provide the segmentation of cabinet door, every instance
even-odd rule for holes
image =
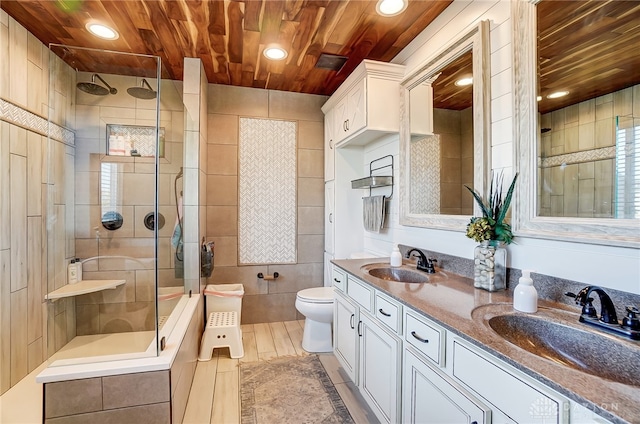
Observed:
[[[335,186],[334,181],[329,181],[325,183],[325,206],[324,210],[325,218],[325,245],[324,250],[332,255],[335,253],[334,246],[335,248],[334,239],[334,212],[335,192],[334,188]]]
[[[401,355],[401,340],[396,336],[390,334],[365,313],[361,313],[360,319],[361,323],[360,333],[360,389],[363,396],[381,422],[385,423],[395,423],[400,421],[400,395]]]
[[[340,101],[333,109],[335,111],[334,118],[334,135],[337,143],[345,139],[348,135],[348,121],[349,117],[348,106],[348,96]]]
[[[325,172],[324,177],[326,181],[334,180],[335,176],[335,150],[336,136],[335,131],[336,127],[334,122],[335,118],[335,109],[331,109],[325,116],[324,121],[324,132]]]
[[[335,299],[334,304],[334,332],[333,330],[334,354],[351,380],[358,385],[358,377],[357,373],[358,367],[358,355],[359,351],[358,346],[359,339],[357,330],[358,330],[359,317],[358,308],[349,300],[338,292],[334,290]]]
[[[347,105],[348,112],[347,117],[347,131],[348,135],[352,134],[365,127],[367,123],[367,101],[366,78],[358,82],[355,87],[351,89],[347,95],[348,104]],[[379,100],[383,102],[384,98]]]
[[[423,360],[409,348],[405,350],[403,382],[403,419],[404,423],[437,424],[472,424],[491,423],[491,410],[479,401],[458,384]]]

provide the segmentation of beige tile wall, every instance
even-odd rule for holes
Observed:
[[[541,135],[540,149],[542,158],[568,154],[567,160],[560,166],[543,168],[540,176],[541,180],[538,186],[544,188],[539,194],[539,215],[544,216],[556,216],[598,218],[610,218],[614,216],[614,195],[615,161],[613,157],[585,162],[571,161],[571,154],[607,147],[615,146],[615,116],[637,114],[640,109],[640,84],[620,91],[592,99],[545,114],[541,116],[541,128],[551,129]]]
[[[0,120],[0,394],[6,391],[42,363],[57,345],[65,343],[67,336],[74,334],[75,314],[72,302],[62,301],[51,307],[52,320],[47,323],[47,303],[43,300],[46,293],[63,283],[66,259],[73,256],[73,245],[69,243],[73,236],[73,195],[72,184],[74,147],[54,140],[49,146],[44,132],[49,112],[49,50],[31,34],[4,12],[0,10],[0,97],[23,111],[28,111],[38,116],[37,121],[15,122],[16,117]],[[58,72],[53,83],[51,117],[54,123],[72,129],[76,120],[72,112],[75,96],[70,88],[74,85],[73,72],[56,57],[53,62]],[[47,234],[47,223],[55,230]],[[50,336],[55,343],[47,342]]]
[[[136,99],[127,94],[126,88],[139,85],[136,77],[102,74],[103,78],[118,90],[118,94],[100,97],[78,91],[76,111],[77,119],[75,169],[75,255],[83,259],[94,258],[83,263],[83,279],[123,278],[127,282],[115,289],[76,297],[76,305],[78,318],[77,335],[149,330],[155,328],[155,301],[152,293],[155,246],[153,231],[144,226],[144,216],[153,211],[155,200],[154,159],[107,156],[106,124],[155,126],[155,102]],[[184,117],[181,82],[162,80],[160,94],[160,126],[165,128],[165,157],[161,158],[158,195],[159,211],[164,217],[165,225],[159,231],[158,249],[159,287],[183,285],[182,280],[174,277],[175,251],[170,242],[176,221],[176,203],[174,191],[174,180],[184,162],[183,143]],[[101,224],[101,216],[106,211],[101,205],[101,174],[104,168],[117,175],[116,210],[123,215],[123,227],[114,231],[106,230]],[[79,73],[77,79],[81,81],[90,79],[90,73]],[[178,194],[183,189],[178,179]],[[156,80],[148,79],[153,87]],[[122,255],[133,259],[121,259]]]
[[[473,140],[472,107],[461,111],[441,109],[434,109],[434,132],[440,136],[440,213],[456,215],[473,214],[473,198],[464,185],[473,186]]]
[[[245,289],[242,318],[243,323],[259,323],[299,319],[294,303],[297,290],[323,285],[324,201],[323,159],[323,114],[320,108],[327,98],[320,96],[210,84],[208,91],[208,139],[207,184],[206,199],[201,200],[207,209],[207,238],[215,241],[215,270],[208,283],[242,283]],[[298,132],[297,149],[298,170],[297,183],[298,190],[297,247],[298,264],[292,265],[238,266],[238,202],[237,157],[239,117],[257,117],[292,120],[297,121]],[[269,282],[256,278],[259,272],[266,274],[277,272],[281,275],[277,280]]]

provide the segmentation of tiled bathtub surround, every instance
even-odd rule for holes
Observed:
[[[327,98],[322,96],[210,84],[208,89],[209,125],[206,204],[207,212],[207,238],[215,241],[215,269],[208,283],[243,283],[245,291],[242,318],[244,324],[294,320],[298,317],[294,304],[297,291],[304,288],[323,285],[323,254],[324,232],[323,123],[324,117],[320,108]],[[239,266],[238,255],[238,142],[240,117],[279,119],[296,122],[297,126],[297,233],[297,263],[281,265]],[[266,275],[277,271],[281,276],[276,280],[268,281],[256,278],[259,271]]]
[[[74,83],[74,71],[56,57],[51,58],[53,66],[59,71],[49,91],[49,50],[31,34],[4,12],[0,11],[0,288],[0,394],[5,392],[38,366],[56,349],[63,345],[75,333],[75,307],[73,301],[66,300],[57,302],[51,318],[47,323],[47,305],[44,301],[44,295],[65,283],[66,259],[74,256],[73,233],[73,171],[74,139],[71,130],[75,124],[75,117],[72,112],[75,97],[71,87]],[[47,134],[49,111],[52,124],[52,142],[47,144]],[[54,230],[47,234],[47,224]],[[53,101],[49,108],[49,98]]]

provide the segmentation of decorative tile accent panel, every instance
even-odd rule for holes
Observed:
[[[539,166],[543,168],[587,162],[615,158],[615,146],[601,148],[558,155],[543,158],[539,158]]]
[[[0,120],[8,122],[39,134],[46,136],[50,135],[52,139],[74,146],[74,132],[51,122],[33,113],[3,99],[0,99]]]
[[[245,264],[296,263],[296,218],[297,214],[296,189],[297,152],[296,147],[297,122],[278,120],[247,118],[240,118],[239,155],[239,262]]]
[[[436,134],[416,140],[412,140],[410,144],[410,155],[411,159],[410,170],[412,183],[410,187],[410,200],[411,198],[410,211],[413,214],[440,214],[440,136]]]

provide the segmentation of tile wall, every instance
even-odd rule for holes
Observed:
[[[464,185],[473,186],[473,136],[472,107],[461,111],[442,109],[434,109],[434,133],[439,135],[440,145],[440,213],[456,215],[473,214],[473,198]]]
[[[242,316],[243,323],[258,323],[291,320],[299,317],[294,305],[297,291],[305,288],[323,285],[324,211],[324,191],[323,114],[320,108],[327,98],[321,96],[210,84],[208,91],[208,148],[206,201],[207,223],[207,238],[216,241],[215,270],[208,283],[243,283],[245,292]],[[298,164],[297,187],[297,264],[286,265],[238,266],[238,136],[239,120],[240,116],[280,119],[297,121],[298,135],[297,146]],[[280,277],[274,281],[265,281],[256,277],[259,272],[266,274],[280,273]]]
[[[142,157],[107,156],[106,124],[154,126],[156,117],[155,100],[140,100],[128,95],[126,88],[141,85],[136,77],[100,74],[110,85],[118,89],[117,95],[95,96],[77,90],[76,118],[77,122],[75,168],[75,255],[87,261],[83,264],[83,279],[124,279],[127,283],[114,289],[76,297],[78,335],[151,330],[155,328],[154,258],[155,246],[153,231],[146,228],[143,219],[147,213],[153,212],[155,201],[155,173],[154,159]],[[184,108],[182,100],[182,82],[162,80],[160,90],[160,125],[165,131],[164,158],[160,158],[158,191],[159,213],[164,217],[165,225],[159,229],[158,251],[159,287],[183,287],[182,277],[175,275],[175,250],[171,243],[176,220],[176,197],[174,191],[174,182],[183,162]],[[123,227],[111,232],[101,225],[101,215],[106,212],[101,203],[101,176],[108,171],[113,175],[109,181],[114,186],[107,191],[116,197],[116,208],[123,216]],[[80,72],[77,77],[78,81],[90,80],[92,74]],[[155,86],[155,80],[147,79],[151,86]],[[178,179],[178,195],[182,187]]]
[[[75,72],[55,57],[56,78],[49,92],[49,50],[38,40],[4,12],[0,11],[0,287],[0,394],[7,390],[39,365],[56,349],[65,344],[75,331],[75,307],[72,300],[62,300],[51,306],[55,318],[47,323],[47,305],[44,301],[44,294],[66,283],[66,261],[75,255],[73,241],[73,189],[74,147],[73,134],[66,129],[75,127],[75,117],[73,113]],[[47,143],[47,120],[50,108],[54,132],[65,135]]]
[[[550,130],[541,134],[542,182],[538,185],[544,189],[539,195],[540,216],[556,216],[594,218],[610,218],[614,217],[615,193],[615,136],[616,116],[632,116],[634,102],[640,105],[640,84],[619,91],[560,109],[541,116],[541,127]]]

